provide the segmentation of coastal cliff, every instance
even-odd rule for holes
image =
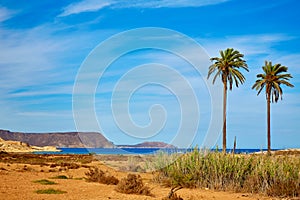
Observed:
[[[64,132],[42,133],[32,133],[14,132],[7,130],[0,130],[0,137],[4,140],[10,141],[21,142],[22,145],[27,144],[33,146],[39,147],[52,146],[59,148],[176,148],[175,146],[161,142],[144,142],[139,144],[131,145],[115,145],[100,133],[94,132]]]
[[[0,138],[0,152],[11,152],[18,153],[37,152],[45,151],[50,152],[55,152],[62,151],[53,146],[46,146],[42,147],[36,146],[32,146],[27,143],[22,142],[18,141],[7,141]]]
[[[0,138],[5,140],[18,141],[31,145],[36,146],[52,146],[59,147],[78,148],[82,147],[89,148],[113,148],[114,144],[106,139],[102,134],[94,132],[66,132],[44,133],[31,133],[13,132],[6,130],[0,130]]]

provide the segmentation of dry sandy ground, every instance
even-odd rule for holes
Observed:
[[[131,200],[160,200],[165,197],[166,197],[170,190],[171,189],[162,187],[158,184],[151,181],[153,176],[151,173],[139,173],[142,177],[145,184],[151,188],[154,195],[154,197],[138,195],[123,194],[115,191],[115,186],[89,182],[84,179],[87,168],[82,167],[78,169],[71,169],[64,171],[49,172],[50,166],[45,166],[14,163],[7,164],[9,163],[0,162],[0,199],[3,200],[35,200],[66,199],[81,200],[89,199],[106,200],[110,199]],[[256,195],[225,192],[220,192],[202,189],[182,189],[176,192],[179,195],[185,200],[196,200],[200,199],[207,200],[259,200],[268,200],[272,198]],[[94,165],[120,179],[126,176],[130,172],[122,172],[111,168],[99,161],[95,161],[87,165]],[[64,194],[38,194],[34,191],[41,189],[49,189],[47,188],[59,189],[67,192]],[[43,185],[33,182],[41,179],[47,179],[56,182],[56,185]],[[65,175],[73,179],[51,179],[51,178],[59,175]]]

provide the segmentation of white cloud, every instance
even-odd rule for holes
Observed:
[[[209,53],[214,56],[218,55],[219,50],[223,50],[230,47],[238,49],[242,53],[249,56],[261,54],[270,54],[274,52],[273,47],[274,45],[284,41],[293,40],[295,37],[283,34],[257,34],[253,35],[245,35],[231,36],[227,36],[223,38],[207,38],[203,39],[198,37],[198,40],[206,49]]]
[[[198,7],[217,4],[222,3],[229,1],[230,0],[176,0],[178,1],[170,0],[148,0],[150,1],[142,0],[133,1],[125,0],[108,0],[104,1],[94,0],[87,0],[71,4],[65,8],[64,8],[63,12],[58,17],[62,17],[74,14],[78,14],[84,12],[93,12],[98,11],[106,7],[109,7],[117,9],[126,8],[164,8],[169,7],[167,8],[186,7]]]
[[[8,9],[4,7],[1,7],[0,5],[0,22],[6,21],[8,19],[12,17],[15,13],[15,12]]]
[[[17,88],[23,86],[38,85],[42,83],[49,83],[49,81],[54,80],[55,73],[49,73],[54,69],[58,67],[57,62],[53,59],[54,55],[57,59],[62,52],[66,49],[66,41],[60,40],[58,41],[51,38],[51,32],[42,28],[38,28],[25,31],[6,30],[2,29],[0,32],[0,44],[1,42],[0,51],[0,73],[0,82],[1,86],[8,90]]]
[[[147,1],[143,0],[139,0],[134,2],[130,1],[117,1],[119,2],[113,5],[113,6],[117,8],[129,8],[133,7],[140,8],[160,8],[167,7],[171,8],[180,7],[199,7],[208,5],[212,5],[222,3],[227,1],[229,0],[176,0],[178,1],[170,0],[160,0],[162,1],[157,0],[153,0]]]
[[[108,1],[90,0],[86,0],[78,3],[75,3],[71,4],[65,8],[64,7],[64,11],[59,15],[61,17],[79,13],[84,12],[92,12],[97,11],[114,3],[112,1]]]
[[[45,24],[41,26],[26,30],[0,29],[0,87],[1,89],[0,94],[5,95],[21,88],[30,87],[28,91],[23,91],[13,95],[27,96],[49,94],[61,94],[65,93],[69,94],[73,91],[71,85],[76,75],[77,70],[84,58],[95,45],[94,41],[101,40],[100,36],[107,35],[106,31],[83,32],[77,33],[70,33],[57,36],[56,32],[61,32],[62,27]],[[68,84],[63,86],[60,84]]]
[[[71,96],[73,89],[73,82],[76,76],[77,71],[81,63],[92,48],[101,40],[111,34],[111,30],[98,30],[89,32],[83,31],[75,32],[67,31],[72,29],[63,25],[44,24],[40,26],[29,29],[16,29],[3,27],[0,31],[0,97],[0,107],[2,108],[0,112],[0,118],[3,123],[3,128],[20,131],[67,130],[74,130],[74,124],[71,113]],[[66,113],[61,113],[65,110]]]

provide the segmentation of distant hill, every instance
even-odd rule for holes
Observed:
[[[122,148],[176,148],[175,146],[162,142],[144,142],[142,143],[141,143],[133,145],[117,145],[117,147]]]
[[[94,148],[111,148],[115,147],[113,143],[107,140],[102,134],[94,132],[68,132],[46,133],[31,133],[13,132],[6,130],[0,130],[0,138],[5,140],[18,141],[26,143],[30,145],[39,146],[44,146],[67,147],[72,147],[77,148],[81,147]]]
[[[117,147],[122,148],[176,148],[175,146],[167,144],[163,142],[144,142],[139,144],[133,145],[115,145],[104,137],[101,133],[93,132],[64,132],[42,133],[32,133],[12,132],[8,130],[0,130],[0,138],[6,140],[23,142],[30,145],[43,147],[46,146],[64,147],[71,148],[113,148]]]
[[[0,152],[15,152],[20,153],[35,152],[39,152],[43,151],[54,152],[61,151],[56,148],[57,147],[49,146],[41,147],[35,146],[31,146],[28,144],[23,142],[15,141],[7,141],[0,138]]]

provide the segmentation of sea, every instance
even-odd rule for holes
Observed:
[[[184,153],[189,152],[195,150],[193,149],[176,149],[156,148],[57,148],[61,150],[60,152],[35,152],[35,154],[81,154],[112,155],[133,155],[131,154],[143,155],[156,154],[161,152],[170,153],[168,154],[177,153]],[[267,151],[267,149],[236,149],[235,152],[237,154],[247,154],[264,151]],[[210,151],[223,151],[221,150],[211,149]],[[227,149],[228,153],[232,152],[232,149]],[[280,150],[278,149],[271,149],[274,150]]]

